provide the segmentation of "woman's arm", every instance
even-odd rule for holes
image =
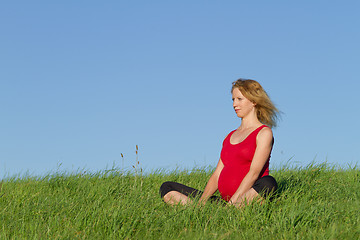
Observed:
[[[219,161],[215,170],[208,181],[203,194],[200,199],[200,202],[205,203],[215,192],[218,188],[218,182],[219,176],[224,166],[221,159],[219,159]]]
[[[263,168],[270,155],[272,147],[273,136],[272,132],[270,128],[264,128],[258,133],[256,141],[257,145],[252,162],[250,168],[249,172],[247,174],[244,178],[239,187],[230,200],[229,203],[234,204],[240,203],[244,200],[243,197],[245,193],[249,191],[257,179],[258,179],[259,175]]]

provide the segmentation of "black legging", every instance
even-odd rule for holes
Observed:
[[[168,192],[172,191],[176,191],[181,193],[187,196],[193,197],[194,198],[198,198],[202,196],[203,192],[194,188],[175,182],[173,182],[167,181],[162,184],[160,188],[160,194],[162,199]],[[216,201],[224,201],[220,198],[222,197],[212,195],[209,199],[211,202]]]
[[[172,191],[176,191],[188,196],[196,198],[196,197],[200,197],[203,193],[202,191],[195,189],[179,183],[167,181],[162,184],[160,188],[160,192],[162,199],[168,192]],[[270,195],[270,201],[273,194],[277,189],[277,183],[275,179],[271,176],[269,175],[256,180],[252,188],[263,197],[266,198]],[[209,199],[211,201],[225,201],[220,197],[212,195]]]

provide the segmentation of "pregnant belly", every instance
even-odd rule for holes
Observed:
[[[219,177],[218,184],[218,188],[222,198],[226,201],[229,201],[232,196],[236,191],[240,185],[245,175],[240,171],[236,169],[229,167],[224,167]]]

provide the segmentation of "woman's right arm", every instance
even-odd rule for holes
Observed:
[[[223,162],[222,162],[221,158],[220,158],[216,168],[212,175],[211,176],[206,186],[203,194],[200,199],[200,203],[201,201],[204,205],[208,199],[213,195],[218,188],[218,180],[221,172],[224,166]]]

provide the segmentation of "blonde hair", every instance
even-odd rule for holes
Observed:
[[[235,88],[239,89],[242,94],[249,100],[255,104],[256,113],[258,118],[260,122],[270,127],[276,127],[279,116],[279,111],[274,105],[266,92],[258,82],[254,80],[248,79],[239,79],[232,83],[232,87],[231,91],[232,93]]]

